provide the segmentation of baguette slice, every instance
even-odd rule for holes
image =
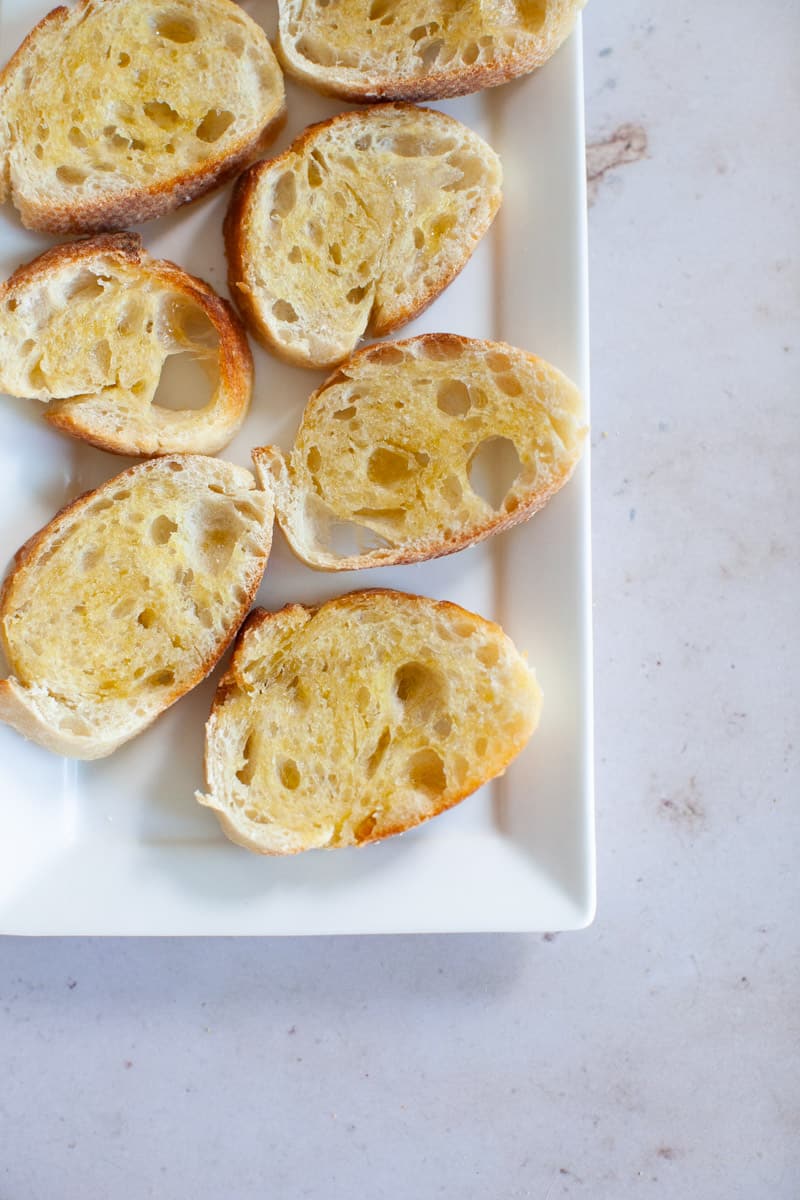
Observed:
[[[532,516],[569,478],[579,458],[586,433],[579,392],[564,375],[544,361],[508,345],[443,334],[427,334],[410,340],[367,347],[344,364],[310,397],[288,461],[275,446],[254,451],[255,466],[265,485],[274,488],[277,519],[294,553],[311,567],[326,570],[349,570],[417,561],[454,552]]]
[[[542,66],[568,36],[586,0],[491,0],[478,3],[459,3],[447,0],[338,0],[334,3],[279,0],[279,55],[286,72],[325,93],[358,102],[391,99],[420,100],[458,96],[503,83]]]
[[[285,107],[282,74],[264,32],[231,0],[81,0],[74,8],[57,7],[35,27],[0,75],[0,201],[8,191],[26,227],[58,233],[120,229],[161,215],[215,187],[255,157],[276,132]]]
[[[262,576],[269,553],[273,513],[269,494],[257,489],[250,471],[204,456],[174,456],[140,463],[71,503],[19,550],[0,596],[0,632],[13,677],[0,681],[0,719],[52,751],[82,759],[101,758],[143,730],[165,709],[195,686],[215,665],[247,613]]]
[[[206,730],[206,774],[209,793],[196,799],[214,810],[226,835],[242,846],[263,854],[290,854],[314,848],[362,845],[406,830],[452,806],[504,770],[528,740],[538,722],[542,697],[534,675],[500,627],[454,605],[394,591],[357,592],[314,608],[293,604],[274,614],[255,609],[242,629],[228,670],[219,685]]]
[[[502,173],[499,158],[481,138],[451,116],[407,105],[390,105],[346,113],[306,130],[282,156],[255,165],[240,178],[228,212],[225,229],[231,292],[251,328],[270,349],[293,364],[329,367],[347,358],[365,333],[380,337],[410,320],[426,307],[464,267],[500,205]]]
[[[49,402],[44,418],[61,431],[115,453],[134,456],[179,452],[214,453],[227,445],[242,424],[249,406],[253,373],[252,358],[244,330],[230,306],[206,284],[169,262],[152,259],[142,248],[138,235],[116,233],[58,246],[18,270],[0,289],[0,393]],[[192,408],[193,395],[185,396],[186,408],[174,410],[154,402],[164,365],[172,355],[192,355],[208,377],[212,393],[204,408]]]

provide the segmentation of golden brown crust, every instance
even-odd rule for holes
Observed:
[[[0,681],[0,720],[12,725],[18,732],[55,752],[85,759],[103,757],[150,725],[169,707],[199,684],[215,667],[237,634],[258,590],[269,554],[271,539],[268,535],[262,557],[254,557],[252,565],[238,583],[235,614],[223,636],[180,684],[164,692],[162,705],[144,725],[140,719],[132,731],[108,732],[108,736],[78,737],[54,728],[37,708],[36,700],[37,686],[13,677]],[[58,542],[65,527],[74,523],[81,513],[106,491],[115,490],[128,479],[162,467],[164,459],[135,464],[97,488],[80,495],[61,508],[46,526],[34,533],[16,552],[0,589],[0,636],[9,665],[13,668],[13,654],[6,637],[5,618],[15,590],[23,582],[26,574],[36,572],[39,558]],[[175,454],[169,460],[181,464],[189,464],[205,456]]]
[[[510,512],[501,512],[469,532],[455,533],[447,539],[433,544],[415,541],[401,547],[378,549],[364,554],[345,557],[338,562],[317,562],[305,557],[287,529],[281,503],[276,506],[276,514],[290,549],[298,560],[320,571],[333,572],[413,564],[453,554],[524,522],[545,506],[570,478],[577,465],[577,461],[564,463],[563,468],[553,475],[547,487],[538,486]],[[522,357],[534,365],[543,361],[537,356],[503,342],[474,339],[451,333],[428,333],[411,338],[361,348],[342,364],[316,389],[307,402],[309,406],[324,392],[341,381],[363,362],[379,362],[410,346],[476,348],[486,354],[503,351]],[[279,448],[269,447],[256,447],[252,453],[258,476],[262,479],[270,470],[270,464],[285,462]]]
[[[511,51],[485,64],[462,65],[456,69],[433,71],[416,76],[396,73],[380,76],[376,72],[359,74],[356,68],[320,67],[296,52],[290,38],[284,45],[284,26],[282,10],[275,50],[278,61],[287,74],[302,81],[321,94],[360,104],[397,101],[420,102],[435,101],[462,96],[501,85],[532,72],[550,59],[572,30],[585,0],[573,0],[563,6],[563,11],[543,35],[529,37],[526,49]],[[350,78],[331,79],[333,72],[346,73],[352,71]]]
[[[264,624],[279,619],[292,610],[300,610],[311,618],[322,608],[332,605],[343,608],[370,607],[377,597],[386,597],[410,610],[436,611],[452,621],[465,617],[492,638],[505,639],[506,635],[499,625],[452,602],[437,600],[392,589],[378,587],[356,590],[319,605],[288,604],[279,610],[253,609],[238,633],[229,665],[219,684],[212,703],[209,721],[216,720],[230,692],[239,689],[241,682],[239,663],[246,653],[248,634]],[[415,815],[413,819],[388,825],[383,823],[379,834],[360,834],[354,845],[361,846],[377,842],[403,833],[424,823],[454,807],[489,781],[502,775],[521,749],[523,744],[509,742],[501,753],[497,747],[493,758],[482,757],[480,772],[473,770],[461,786],[445,797],[427,813]],[[208,803],[210,798],[198,794],[196,798],[203,804],[212,808],[225,835],[234,843],[266,857],[278,857],[305,852],[302,847],[277,851],[266,848],[230,819],[225,809]],[[211,787],[208,762],[210,741],[206,738],[205,765],[207,787]]]
[[[77,205],[37,204],[31,200],[19,201],[20,218],[27,229],[56,234],[71,233],[89,233],[120,230],[158,218],[201,197],[234,177],[266,148],[278,134],[285,120],[285,108],[266,128],[253,138],[241,141],[221,160],[209,162],[166,182],[146,188],[133,188],[96,201]]]
[[[241,425],[249,408],[254,369],[251,349],[241,322],[233,307],[200,278],[191,275],[171,261],[154,259],[144,250],[139,234],[120,232],[97,235],[53,247],[36,258],[18,267],[0,287],[0,306],[18,290],[65,268],[81,266],[88,261],[102,257],[117,261],[122,267],[138,269],[167,289],[184,296],[204,312],[218,336],[219,383],[214,423],[224,432],[202,450],[212,454],[224,447]],[[164,445],[145,450],[139,441],[120,432],[109,438],[85,425],[79,403],[71,400],[54,400],[43,414],[45,420],[60,431],[111,453],[128,456],[147,454],[161,455],[175,453],[175,447],[168,444],[168,434]]]
[[[157,218],[199,198],[233,178],[269,146],[286,122],[285,97],[282,106],[268,123],[249,137],[240,138],[226,153],[162,182],[146,187],[134,187],[70,205],[53,201],[42,203],[31,197],[11,196],[23,225],[29,229],[53,234],[114,232]],[[41,35],[70,19],[74,11],[60,5],[46,15],[29,33],[0,73],[0,104],[4,85],[9,82]],[[79,0],[76,12],[89,6],[93,0]],[[6,198],[6,189],[0,186],[0,203]],[[0,178],[3,165],[0,160]]]
[[[228,269],[228,284],[230,293],[248,328],[268,350],[283,361],[296,366],[312,366],[316,369],[332,368],[345,360],[341,357],[310,364],[305,354],[273,336],[245,280],[248,255],[248,226],[261,176],[267,171],[304,154],[307,146],[317,138],[321,131],[349,123],[363,114],[346,112],[308,126],[282,154],[253,164],[238,178],[223,222],[223,231]],[[460,260],[450,264],[446,273],[438,277],[435,283],[412,304],[394,310],[391,316],[380,319],[372,311],[364,336],[383,337],[401,327],[424,312],[465,268],[471,257],[471,251]],[[486,220],[473,226],[470,231],[476,244],[489,229],[502,203],[502,196],[499,190],[492,200]],[[393,110],[410,113],[436,111],[418,108],[411,103],[397,102],[380,106],[378,111]],[[457,124],[457,120],[445,114],[436,114]]]

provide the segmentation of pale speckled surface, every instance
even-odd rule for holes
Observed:
[[[797,735],[798,451],[796,114],[798,13],[791,0],[769,0],[757,28],[750,7],[676,0],[666,16],[628,0],[612,5],[595,0],[585,18],[589,140],[617,145],[594,151],[595,198],[590,217],[592,273],[599,910],[593,929],[575,935],[282,941],[0,941],[0,1199],[93,1197],[308,1197],[325,1200],[451,1196],[463,1200],[660,1197],[664,1200],[793,1200],[800,1192],[800,988]]]

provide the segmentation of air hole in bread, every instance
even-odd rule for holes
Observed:
[[[151,17],[151,24],[156,34],[165,39],[180,44],[187,44],[195,40],[198,35],[198,26],[194,18],[179,10],[166,10]]]
[[[111,367],[111,349],[107,339],[100,339],[92,348],[92,354],[97,364],[100,371],[104,377],[108,375]]]
[[[328,248],[329,256],[336,265],[341,265],[342,261],[342,251],[339,243],[331,243]]]
[[[296,790],[300,784],[301,778],[300,772],[296,762],[291,759],[285,759],[278,765],[278,773],[280,781],[284,787],[290,790]]]
[[[522,384],[516,375],[512,374],[505,374],[507,375],[496,376],[495,381],[498,388],[505,394],[511,397],[519,396],[523,390]]]
[[[429,720],[445,707],[446,684],[441,672],[435,668],[416,661],[404,663],[394,672],[393,689],[396,699],[402,707],[404,719],[412,723],[417,723]]]
[[[443,191],[458,191],[467,190],[476,186],[483,181],[486,169],[485,165],[478,157],[461,152],[453,154],[449,160],[449,165],[460,172],[460,178],[444,186]]]
[[[227,110],[212,109],[207,111],[195,132],[198,139],[206,143],[211,144],[219,140],[230,127],[234,120],[234,114]]]
[[[85,148],[88,144],[88,140],[82,131],[78,126],[72,126],[68,133],[68,139],[72,145],[81,148]]]
[[[298,314],[292,305],[283,299],[279,299],[272,304],[272,312],[277,320],[288,323],[295,323],[298,319]]]
[[[6,303],[6,310],[9,312],[13,312],[17,310],[19,304],[18,300],[12,297]]]
[[[200,545],[200,552],[203,558],[203,565],[209,574],[220,574],[225,569],[231,558],[235,548],[238,529],[231,524],[227,525],[216,524],[206,528],[203,534]],[[204,524],[214,517],[205,519]],[[220,602],[224,605],[224,601],[220,597]]]
[[[433,726],[435,735],[444,740],[448,738],[452,732],[453,725],[452,720],[449,715],[445,715],[437,720]]]
[[[547,0],[514,0],[514,7],[521,22],[529,32],[536,32],[542,27],[546,18],[548,5]]]
[[[87,574],[92,571],[102,560],[104,556],[104,549],[97,547],[91,547],[84,551],[81,560],[81,568]]]
[[[362,302],[370,290],[369,285],[365,285],[352,288],[347,294],[346,298],[349,303],[354,304],[358,304]]]
[[[282,218],[289,214],[295,206],[297,193],[295,176],[292,172],[284,172],[275,183],[273,194],[273,207],[271,213],[272,217]]]
[[[488,642],[476,648],[476,656],[481,663],[487,667],[492,667],[496,665],[500,656],[498,647],[493,643]]]
[[[20,353],[24,356],[30,353],[30,351],[34,349],[36,344],[32,339],[27,339],[20,345]]]
[[[441,53],[444,46],[444,41],[440,37],[429,42],[426,46],[414,49],[421,61],[423,68],[428,69],[434,66]]]
[[[356,49],[337,48],[304,34],[296,43],[296,51],[303,57],[307,58],[311,62],[323,66],[352,67],[359,66],[359,57]]]
[[[181,119],[180,114],[165,101],[149,101],[143,105],[143,111],[146,117],[164,131],[172,132],[181,125]]]
[[[91,732],[90,728],[86,722],[77,716],[71,715],[61,719],[58,723],[60,729],[78,736],[88,736]]]
[[[444,763],[440,755],[433,749],[427,748],[414,753],[409,760],[408,771],[409,779],[413,787],[432,796],[437,796],[444,792],[447,786],[447,781]]]
[[[353,835],[356,843],[361,844],[370,838],[374,831],[378,823],[377,814],[369,814],[363,818],[354,826]]]
[[[507,495],[519,474],[521,465],[516,446],[512,440],[504,437],[490,437],[481,442],[473,452],[468,464],[468,474],[471,489],[496,511],[500,510]]]
[[[450,416],[463,416],[469,411],[471,404],[468,388],[462,381],[453,379],[442,381],[437,390],[437,406],[441,411]]]
[[[463,345],[460,339],[453,339],[446,337],[427,339],[419,343],[419,348],[417,352],[420,356],[435,361],[445,361],[461,357],[463,350]]]
[[[317,446],[312,446],[309,450],[306,456],[306,462],[309,469],[312,473],[318,472],[322,464],[322,457]]]
[[[416,249],[422,249],[424,246],[426,238],[424,232],[419,226],[414,229],[413,236],[414,244]]]
[[[502,374],[512,369],[512,363],[510,358],[505,354],[496,352],[492,352],[486,355],[486,364],[493,373]]]
[[[225,43],[227,48],[236,56],[240,55],[244,49],[245,44],[243,38],[238,34],[234,33],[230,33],[226,35]]]
[[[453,508],[462,500],[463,494],[462,486],[460,480],[455,476],[451,475],[446,478],[442,485],[442,496]]]
[[[234,510],[247,520],[260,524],[263,519],[263,514],[256,504],[250,501],[244,500],[238,500],[233,503]]]
[[[125,52],[121,52],[118,57],[117,61],[117,65],[122,68],[126,67],[130,64],[131,60],[130,55]]]
[[[61,166],[56,170],[56,175],[59,181],[71,186],[77,186],[83,183],[87,177],[87,172],[78,168],[71,166]]]
[[[368,13],[368,20],[378,20],[390,13],[396,8],[397,0],[373,0]]]
[[[150,527],[150,534],[153,542],[157,545],[166,545],[170,539],[173,533],[177,531],[178,525],[163,513],[153,520]]]
[[[367,476],[370,481],[384,487],[390,488],[407,479],[413,470],[411,462],[407,454],[384,447],[378,447],[370,456],[367,465]]]
[[[367,760],[366,765],[366,774],[369,779],[374,775],[385,755],[387,749],[391,741],[391,734],[389,728],[385,727],[382,732],[374,749]]]
[[[140,611],[137,617],[138,624],[147,629],[151,628],[156,621],[157,617],[155,611],[151,608],[148,607]]]
[[[477,756],[481,757],[486,753],[488,746],[488,739],[484,736],[479,736],[475,741],[475,752]]]
[[[295,245],[289,252],[287,256],[289,262],[296,264],[302,261],[302,252],[299,246]]]
[[[242,752],[243,760],[243,764],[241,768],[236,771],[236,778],[247,788],[252,781],[255,771],[255,736],[251,733],[247,738],[244,744]]]
[[[479,56],[480,52],[479,46],[473,42],[468,45],[463,51],[461,55],[462,62],[466,65],[471,65],[475,63]]]
[[[368,688],[362,685],[357,690],[355,697],[355,703],[358,710],[362,714],[366,712],[369,706],[370,698],[370,693]]]
[[[190,353],[168,355],[162,365],[157,387],[151,401],[156,407],[177,412],[195,411],[205,408],[210,402],[219,382],[219,366],[217,360],[201,359]]]
[[[157,671],[146,677],[144,681],[146,685],[154,687],[163,687],[170,686],[174,681],[174,670],[166,668]]]
[[[196,304],[180,300],[170,299],[162,308],[170,334],[177,345],[182,348],[188,343],[194,347],[198,346],[217,350],[219,343],[219,334],[205,311]]]
[[[323,176],[317,163],[312,159],[308,162],[307,169],[307,176],[309,185],[313,188],[319,187],[323,181]]]

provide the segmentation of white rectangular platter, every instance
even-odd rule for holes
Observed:
[[[364,586],[388,586],[455,602],[500,622],[535,666],[546,700],[540,729],[505,776],[410,834],[362,849],[314,852],[284,860],[253,856],[225,841],[212,814],[196,805],[192,794],[202,783],[203,727],[220,669],[147,731],[106,760],[83,764],[55,757],[0,725],[0,932],[22,934],[280,935],[430,931],[519,931],[580,929],[592,920],[595,902],[591,674],[589,450],[570,484],[533,521],[471,549],[431,563],[335,576],[316,574],[294,560],[279,533],[257,602],[274,609],[291,600],[313,602]],[[579,29],[553,60],[530,78],[440,106],[484,135],[502,156],[505,173],[504,204],[494,226],[461,276],[402,336],[436,330],[504,340],[544,356],[574,379],[589,399],[581,34]],[[111,477],[130,463],[65,438],[45,426],[36,402],[1,398],[0,403],[0,570],[4,570],[18,546],[73,497]],[[289,447],[306,399],[324,376],[285,366],[256,348],[256,385],[251,414],[225,456],[247,466],[251,447],[273,441]],[[229,193],[227,189],[140,230],[147,249],[172,259],[226,295],[221,225]],[[25,231],[10,204],[0,208],[0,278],[56,240]],[[4,62],[49,5],[38,0],[0,0],[0,61]],[[288,85],[288,120],[274,151],[282,150],[305,125],[347,107]],[[248,0],[243,6],[272,33],[275,19],[272,0]]]

